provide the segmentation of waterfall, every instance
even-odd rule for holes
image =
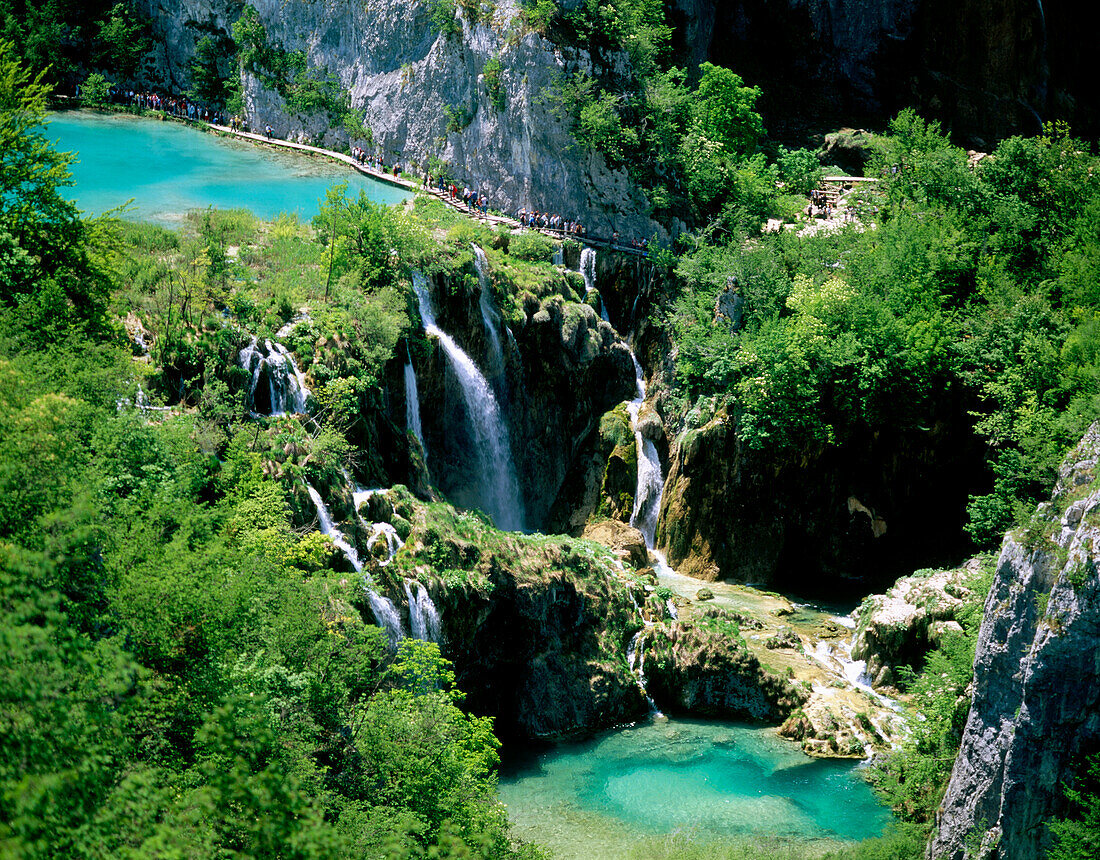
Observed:
[[[411,354],[404,366],[404,374],[406,405],[406,423],[408,432],[412,432],[420,444],[426,458],[427,454],[424,439],[420,415],[417,382],[414,368],[411,361]]]
[[[645,685],[644,664],[645,659],[644,648],[644,637],[647,630],[643,629],[635,634],[627,649],[627,660],[630,671],[634,674],[646,700],[651,714],[658,717],[663,716],[662,712],[658,709],[653,699],[648,693]]]
[[[305,482],[308,493],[315,506],[320,524],[322,533],[329,536],[335,546],[341,550],[357,572],[361,572],[363,567],[357,551],[347,540],[345,535],[334,525],[331,515],[319,492],[309,483]]]
[[[282,344],[266,339],[261,347],[257,338],[253,337],[250,343],[239,352],[238,364],[251,374],[249,399],[255,412],[263,411],[257,407],[263,406],[260,384],[265,371],[267,378],[267,414],[273,416],[286,414],[288,410],[298,413],[305,412],[309,390],[306,385],[304,376],[290,353]]]
[[[401,619],[392,601],[379,594],[370,587],[369,581],[365,577],[363,587],[378,625],[384,630],[391,645],[396,646],[404,636]]]
[[[659,457],[654,442],[643,437],[638,427],[638,417],[646,395],[644,379],[641,367],[635,355],[631,352],[636,375],[636,398],[627,405],[637,449],[637,483],[634,508],[629,523],[641,532],[649,549],[653,549],[663,487],[663,479]]]
[[[586,295],[596,290],[596,251],[588,246],[581,250],[580,261],[580,271],[584,279]],[[599,300],[599,311],[601,319],[606,322],[610,322],[602,296],[597,293]]]
[[[564,246],[559,245],[555,248],[552,259],[553,265],[560,266],[564,265]]]
[[[488,365],[493,374],[502,373],[504,368],[502,347],[499,333],[495,321],[495,312],[492,306],[491,287],[488,272],[488,264],[483,249],[475,244],[471,244],[480,288],[479,305],[489,344]]]
[[[440,615],[425,586],[418,581],[404,580],[404,587],[408,601],[410,620],[410,627],[413,638],[439,643],[440,633]]]
[[[474,431],[481,476],[479,492],[483,508],[489,513],[498,528],[510,531],[522,530],[523,512],[517,479],[512,459],[508,434],[495,396],[487,381],[467,354],[436,323],[426,281],[421,273],[413,271],[413,282],[426,332],[438,339],[458,379],[468,417]]]
[[[373,555],[373,548],[380,542],[384,542],[386,549],[386,557],[379,560],[379,564],[384,567],[392,561],[398,550],[404,546],[394,527],[390,523],[373,523],[370,528],[371,532],[366,545],[368,551]]]
[[[390,600],[373,590],[369,577],[363,576],[363,586],[377,623],[386,633],[391,645],[396,645],[404,635],[399,614]],[[356,550],[347,540],[345,535],[335,527],[330,513],[319,493],[312,485],[306,482],[306,487],[311,499],[315,505],[323,534],[328,535],[333,542],[344,554],[357,572],[361,572],[363,567]]]
[[[596,253],[594,249],[590,247],[584,247],[581,252],[580,257],[580,271],[584,279],[586,293],[596,289]]]

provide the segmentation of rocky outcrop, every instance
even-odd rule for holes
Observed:
[[[1099,101],[1090,82],[1093,76],[1085,35],[1096,30],[1098,10],[1063,1],[1002,0],[998,2],[930,0],[790,0],[778,3],[755,0],[731,5],[708,0],[678,0],[673,4],[679,28],[675,38],[682,61],[692,63],[707,59],[735,69],[749,82],[763,87],[762,107],[769,127],[804,124],[808,118],[880,118],[909,105],[940,119],[962,136],[989,142],[1012,133],[1036,133],[1040,119],[1068,118],[1077,129],[1097,127]]]
[[[454,33],[443,33],[432,20],[430,2],[338,0],[334,2],[286,4],[283,0],[252,0],[271,44],[305,53],[311,67],[329,71],[350,94],[352,108],[363,109],[373,139],[351,141],[383,154],[387,163],[425,164],[432,155],[449,164],[460,186],[466,183],[488,195],[493,206],[509,212],[527,207],[580,219],[593,235],[609,235],[614,228],[626,235],[650,235],[653,230],[644,196],[631,182],[625,168],[611,169],[602,155],[575,144],[568,122],[554,111],[552,93],[556,76],[593,68],[589,54],[580,48],[560,49],[524,27],[516,0],[485,4],[457,4]],[[181,90],[188,82],[188,64],[198,39],[208,31],[227,32],[244,5],[237,0],[171,0],[155,3],[139,2],[164,37],[157,51],[165,79]],[[249,118],[255,129],[270,123],[276,135],[329,145],[348,145],[346,131],[332,127],[327,115],[289,114],[282,98],[251,74],[244,75],[244,94]],[[500,88],[491,92],[482,73],[492,58],[501,63]]]
[[[874,686],[893,684],[895,667],[906,666],[919,670],[927,653],[942,643],[945,637],[962,631],[955,615],[966,606],[971,598],[971,583],[981,573],[981,561],[976,559],[957,569],[919,571],[911,576],[902,578],[884,594],[867,597],[855,614],[857,626],[853,641],[852,659],[866,661],[866,673]]]
[[[1051,502],[1040,506],[1030,526],[1005,538],[977,643],[972,706],[929,851],[931,858],[981,857],[1032,860],[1045,856],[1045,823],[1064,809],[1063,791],[1082,755],[1094,751],[1100,742],[1100,491],[1097,487],[1100,428],[1095,424],[1063,467]]]
[[[406,494],[390,491],[397,514],[407,513],[412,528],[405,545],[388,567],[377,567],[371,572],[399,606],[403,600],[402,578],[414,578],[425,584],[441,616],[441,653],[454,663],[458,685],[466,694],[466,706],[477,713],[495,716],[498,734],[528,738],[553,738],[594,731],[636,718],[646,712],[645,700],[626,662],[626,647],[640,623],[630,596],[631,583],[615,569],[593,557],[591,545],[563,537],[553,540],[496,532],[474,517],[443,505],[419,506]]]
[[[657,536],[657,545],[667,553],[669,563],[680,572],[703,580],[732,579],[805,589],[821,587],[821,580],[860,577],[881,584],[914,569],[943,565],[964,554],[967,544],[959,526],[969,491],[983,482],[981,444],[968,429],[963,405],[944,398],[941,420],[929,421],[929,428],[904,432],[884,428],[880,432],[856,434],[835,447],[804,453],[799,460],[778,460],[767,449],[751,450],[740,441],[735,418],[722,409],[709,414],[700,406],[686,417],[690,427],[678,436],[671,455]]]
[[[671,711],[709,716],[778,722],[805,701],[805,691],[766,671],[738,638],[734,624],[722,610],[710,610],[698,623],[659,625],[646,637],[645,669],[648,692],[661,707]]]
[[[583,539],[595,541],[611,549],[637,570],[645,568],[649,565],[647,550],[642,533],[637,529],[617,520],[609,519],[586,525],[582,535]]]

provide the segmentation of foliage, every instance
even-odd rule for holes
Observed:
[[[497,110],[503,110],[506,105],[506,96],[503,83],[503,66],[499,56],[492,56],[486,62],[482,71],[485,84],[491,102]]]
[[[457,11],[457,0],[429,0],[429,17],[434,27],[444,36],[461,34],[461,26],[456,17]]]
[[[154,45],[149,33],[149,23],[127,3],[116,3],[98,24],[97,47],[94,58],[97,65],[125,78],[131,78],[135,75],[140,60]]]
[[[519,259],[531,262],[551,262],[556,245],[550,238],[537,233],[527,232],[512,237],[509,242],[508,251],[510,255]]]
[[[271,44],[258,12],[250,5],[245,5],[240,17],[233,25],[232,31],[242,69],[258,76],[264,85],[276,91],[284,100],[288,112],[300,114],[325,114],[333,126],[342,127],[350,122],[353,127],[362,124],[361,115],[357,122],[350,106],[350,97],[337,78],[325,69],[310,68],[304,51],[288,51],[278,45]]]
[[[1082,860],[1100,855],[1100,756],[1093,755],[1085,764],[1079,777],[1072,786],[1068,786],[1065,793],[1069,808],[1069,813],[1050,823],[1049,827],[1053,838],[1053,845],[1047,856],[1050,860]]]
[[[92,73],[86,78],[81,86],[81,98],[84,103],[91,106],[104,106],[109,102],[111,89],[115,83],[108,81],[101,73]]]

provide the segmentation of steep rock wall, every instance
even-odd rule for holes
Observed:
[[[749,0],[726,4],[707,0],[676,0],[674,13],[681,26],[676,38],[681,59],[689,63],[706,59],[733,67],[750,82],[764,87],[764,111],[771,124],[800,126],[809,115],[836,122],[876,121],[910,105],[942,120],[964,138],[989,142],[1012,133],[1035,133],[1040,119],[1068,118],[1079,131],[1095,130],[1100,114],[1088,53],[1088,36],[1100,21],[1098,9],[1060,0],[963,0],[957,3],[946,0],[791,0],[779,3]]]
[[[976,650],[973,700],[964,733],[928,856],[960,860],[978,846],[980,857],[1034,860],[1046,855],[1044,823],[1062,810],[1062,791],[1080,756],[1095,751],[1100,741],[1100,491],[1097,487],[1100,427],[1095,424],[1064,465],[1051,503],[1042,505],[1027,531],[1006,536],[989,596]]]
[[[546,95],[559,74],[591,69],[591,57],[580,49],[559,49],[535,33],[522,31],[515,0],[496,3],[488,20],[471,21],[458,6],[459,34],[441,34],[431,21],[428,2],[337,0],[322,3],[252,0],[272,44],[305,52],[311,66],[332,72],[350,93],[352,106],[364,109],[375,147],[389,163],[424,163],[432,155],[448,163],[459,181],[487,193],[493,206],[512,213],[523,206],[582,220],[593,235],[609,235],[614,228],[626,235],[650,235],[655,228],[646,215],[647,203],[623,169],[612,170],[602,156],[583,149],[574,142],[567,121],[558,116]],[[187,67],[197,40],[207,31],[227,32],[243,6],[238,0],[138,0],[138,6],[152,17],[163,41],[156,51],[165,81],[181,89],[188,81]],[[278,136],[320,141],[327,145],[347,144],[345,132],[331,129],[325,116],[287,116],[282,98],[246,74],[244,95],[252,127],[270,124]],[[503,108],[495,105],[482,76],[486,62],[495,57],[500,59]],[[469,122],[455,131],[447,108]]]
[[[664,492],[657,541],[677,571],[706,580],[725,579],[772,583],[804,592],[835,586],[839,578],[861,577],[881,584],[915,568],[941,566],[965,552],[966,542],[960,528],[968,494],[982,485],[980,443],[968,432],[958,404],[946,403],[943,421],[933,421],[930,430],[905,433],[884,430],[824,451],[808,452],[800,461],[776,461],[767,450],[748,450],[738,437],[735,418],[721,411],[701,427],[685,431],[676,439]]]

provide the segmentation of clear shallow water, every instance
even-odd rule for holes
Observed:
[[[351,197],[363,190],[371,200],[388,204],[401,202],[408,196],[404,191],[358,174],[348,167],[321,159],[226,139],[177,123],[123,115],[82,112],[51,113],[45,135],[61,150],[77,152],[79,160],[70,166],[75,184],[62,192],[86,213],[95,215],[134,199],[126,218],[171,225],[178,223],[188,210],[213,206],[217,208],[246,208],[265,220],[284,212],[312,218],[328,187],[346,180]]]
[[[549,847],[558,858],[623,858],[640,839],[686,833],[701,841],[728,839],[753,840],[779,839],[800,842],[849,841],[880,835],[890,818],[852,763],[807,758],[795,745],[779,740],[771,730],[726,723],[658,719],[580,743],[563,745],[541,753],[505,758],[500,775],[500,794],[518,835]]]

